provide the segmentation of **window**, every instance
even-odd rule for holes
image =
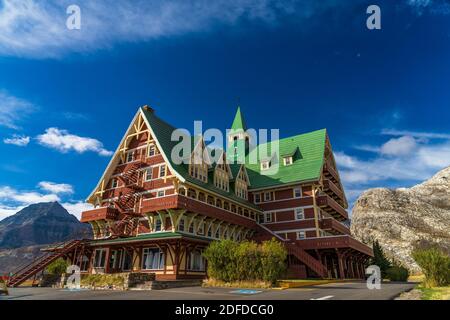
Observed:
[[[94,264],[94,268],[103,268],[105,267],[106,257],[106,249],[99,249],[95,250]]]
[[[293,160],[291,156],[287,157],[284,157],[283,159],[284,161],[284,165],[287,166],[292,164],[293,162]]]
[[[89,267],[89,258],[85,255],[82,256],[80,271],[88,271]]]
[[[118,179],[114,178],[113,180],[112,178],[111,184],[111,188],[117,188],[118,186]]]
[[[264,222],[267,223],[272,222],[272,213],[268,212],[270,213],[264,213]]]
[[[146,270],[163,269],[164,267],[164,254],[160,249],[154,248],[145,248],[143,251],[143,255],[142,259],[143,261],[142,265],[142,269]]]
[[[297,238],[298,240],[305,239],[306,237],[305,231],[298,231],[297,234]]]
[[[158,217],[155,222],[155,230],[153,231],[157,232],[161,231],[162,227],[162,223],[160,219]]]
[[[211,225],[208,229],[207,234],[208,237],[212,237],[212,227]]]
[[[120,269],[122,261],[122,250],[113,250],[111,253],[111,255],[109,261],[109,268],[113,270],[117,270]]]
[[[301,187],[297,187],[299,188],[294,188],[293,192],[294,194],[294,198],[298,198],[302,197],[302,191]]]
[[[122,269],[125,271],[130,270],[131,270],[132,266],[133,252],[129,250],[126,250],[124,254],[123,265]]]
[[[205,266],[204,259],[200,251],[199,250],[195,250],[190,253],[189,269],[195,271],[204,271],[204,264]]]
[[[164,197],[165,195],[165,191],[163,190],[161,190],[157,192],[157,197]]]
[[[148,156],[150,157],[156,155],[156,149],[154,145],[150,145],[148,151]]]
[[[295,219],[297,220],[301,220],[305,219],[304,213],[304,209],[302,208],[296,208],[295,211]]]
[[[178,229],[180,231],[185,231],[185,219],[183,218],[181,218],[180,222],[179,220]]]
[[[128,152],[127,155],[127,162],[130,162],[134,161],[134,152]]]
[[[165,165],[161,165],[160,167],[159,174],[160,172],[159,176],[161,177],[165,177],[166,173],[166,169]]]
[[[147,168],[145,172],[145,181],[149,181],[152,180],[152,168]]]
[[[268,170],[270,167],[270,161],[265,161],[261,162],[261,170]]]
[[[264,192],[264,200],[267,201],[271,201],[271,197],[272,199],[271,194],[270,192],[266,192],[265,194]]]
[[[260,203],[261,201],[261,197],[259,193],[256,193],[254,196],[254,202],[256,203]]]

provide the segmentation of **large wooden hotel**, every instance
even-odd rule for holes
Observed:
[[[176,143],[170,138],[175,128],[160,118],[152,108],[145,106],[138,110],[115,153],[87,201],[95,208],[83,213],[81,221],[91,225],[94,239],[87,241],[73,241],[60,250],[86,273],[147,272],[156,274],[156,280],[189,279],[206,277],[206,263],[201,253],[211,241],[223,239],[264,241],[273,238],[283,243],[288,252],[288,278],[364,278],[364,264],[373,254],[370,248],[350,236],[346,198],[335,162],[327,131],[324,129],[277,140],[277,150],[268,157],[260,157],[259,149],[263,147],[270,150],[273,142],[253,146],[239,107],[227,138],[227,152],[217,150],[219,160],[213,163],[190,161],[207,147],[202,139],[192,139],[192,153],[184,156],[186,161],[179,163],[172,159],[172,151]],[[258,161],[239,163],[233,161],[239,153],[245,153],[244,160],[255,156]],[[278,166],[274,173],[266,174],[274,166]]]

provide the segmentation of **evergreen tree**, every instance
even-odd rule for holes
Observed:
[[[386,271],[393,266],[392,265],[392,264],[386,257],[381,246],[377,240],[376,240],[374,241],[373,242],[373,248],[374,256],[371,260],[371,265],[377,265],[380,269],[382,278],[386,278]]]

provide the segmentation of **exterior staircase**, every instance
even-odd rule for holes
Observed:
[[[133,236],[134,231],[138,225],[138,221],[135,216],[129,215],[125,215],[122,219],[122,220],[116,222],[111,226],[110,230],[113,237],[128,237]]]
[[[287,250],[288,254],[295,256],[296,258],[316,273],[320,277],[327,277],[328,272],[325,266],[320,261],[298,246],[295,242],[291,242],[281,237],[263,225],[258,223],[257,222],[258,231],[259,235],[258,240],[268,240],[274,238],[279,241],[284,245]]]
[[[118,179],[122,181],[127,191],[119,196],[117,201],[115,202],[118,209],[122,214],[126,214],[133,211],[136,203],[136,197],[135,193],[144,190],[139,184],[139,169],[143,166],[143,161],[138,160],[127,166],[122,174],[118,176]]]
[[[35,275],[46,268],[50,264],[57,259],[63,256],[77,247],[82,244],[83,240],[71,240],[61,245],[54,250],[56,251],[49,252],[39,257],[29,264],[16,270],[13,274],[9,279],[7,283],[7,287],[16,287],[18,286],[31,277]]]

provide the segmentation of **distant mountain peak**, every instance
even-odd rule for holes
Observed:
[[[65,241],[78,234],[85,233],[89,230],[88,226],[79,222],[77,218],[69,213],[59,202],[46,202],[40,203],[32,204],[21,210],[15,214],[0,221],[0,248],[18,248],[18,247],[53,243],[58,242]]]

